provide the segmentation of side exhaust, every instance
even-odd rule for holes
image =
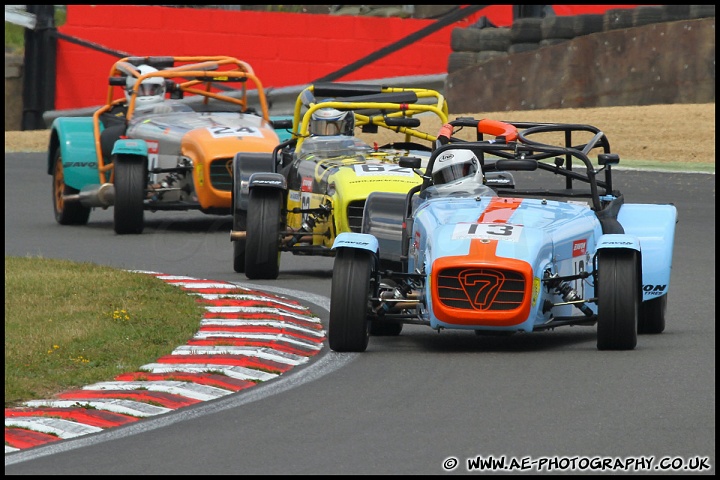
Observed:
[[[67,202],[80,202],[83,206],[90,207],[101,207],[105,208],[114,205],[115,195],[114,185],[110,183],[106,183],[99,185],[87,185],[77,194],[63,196],[63,200]]]

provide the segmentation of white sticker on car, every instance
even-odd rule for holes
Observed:
[[[260,129],[252,126],[238,126],[234,127],[222,126],[214,126],[206,128],[214,138],[235,137],[258,137],[262,139],[263,135]]]
[[[514,225],[495,223],[478,223],[462,224],[456,224],[451,238],[454,240],[467,239],[476,239],[498,240],[514,242],[518,242],[523,227]]]
[[[353,167],[357,176],[393,175],[409,177],[413,177],[415,175],[412,169],[389,164],[363,164],[359,165],[354,165]]]

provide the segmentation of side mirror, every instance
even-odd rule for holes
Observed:
[[[598,164],[603,166],[608,165],[618,165],[620,161],[618,154],[598,154]]]
[[[278,120],[271,120],[271,125],[276,129],[288,129],[292,128],[293,125],[293,121],[289,119],[280,119]]]
[[[406,168],[419,169],[421,166],[421,159],[417,157],[411,157],[403,156],[399,158],[399,166]]]

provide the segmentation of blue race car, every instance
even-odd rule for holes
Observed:
[[[481,335],[509,335],[519,332],[535,332],[571,325],[597,326],[598,350],[630,350],[636,347],[638,334],[655,334],[664,331],[677,213],[673,204],[626,204],[623,194],[613,188],[611,171],[620,157],[611,151],[607,136],[595,126],[579,124],[551,124],[459,118],[444,125],[426,168],[420,171],[420,159],[405,157],[399,165],[414,168],[424,181],[406,194],[373,192],[367,199],[361,233],[345,232],[336,237],[328,337],[331,350],[365,352],[371,335],[400,335],[404,324],[424,324],[435,330],[462,329]],[[472,141],[454,137],[461,129],[474,128]]]

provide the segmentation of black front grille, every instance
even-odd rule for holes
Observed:
[[[357,233],[361,233],[362,228],[362,224],[363,214],[365,204],[365,200],[360,200],[352,202],[348,205],[347,212],[348,224],[351,231]]]
[[[210,182],[213,188],[218,190],[231,192],[232,186],[232,159],[215,159],[210,165]]]
[[[521,272],[494,268],[455,267],[443,269],[437,276],[437,292],[441,303],[448,307],[461,309],[485,311],[505,311],[519,308],[523,303],[525,288],[525,280]]]

